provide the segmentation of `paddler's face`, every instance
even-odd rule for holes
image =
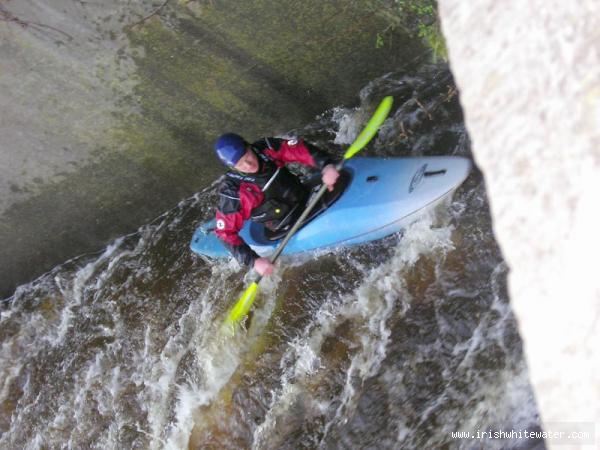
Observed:
[[[238,160],[234,167],[238,171],[246,173],[255,173],[259,170],[259,166],[257,157],[253,151],[248,147],[245,154]]]

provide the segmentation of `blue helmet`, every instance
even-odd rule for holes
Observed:
[[[246,152],[246,141],[239,135],[232,133],[227,133],[220,136],[215,143],[215,151],[219,159],[226,165],[232,168]]]

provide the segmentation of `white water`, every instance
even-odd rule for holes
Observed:
[[[323,447],[434,448],[444,445],[470,448],[449,438],[450,431],[537,425],[537,415],[520,349],[520,343],[505,291],[506,268],[494,243],[481,179],[474,177],[453,197],[409,227],[404,234],[362,247],[323,252],[284,262],[276,276],[264,280],[249,329],[227,339],[217,334],[221,316],[231,300],[239,295],[245,271],[234,262],[209,262],[190,254],[188,243],[196,223],[213,215],[214,186],[185,201],[137,233],[117,240],[99,255],[72,260],[17,291],[9,308],[1,312],[0,387],[0,448],[185,448],[190,443],[197,446],[271,448]],[[426,75],[376,80],[361,93],[363,108],[333,110],[306,128],[320,144],[347,143],[354,138],[372,105],[371,90],[384,86],[396,91],[399,109],[387,120],[370,154],[432,154],[440,144],[453,146],[441,153],[467,154],[468,139],[460,123],[442,117],[439,126],[419,131],[412,95],[402,100],[402,92],[431,84]],[[486,442],[486,447],[519,448],[520,442]],[[416,131],[401,138],[410,123]],[[438,96],[428,102],[433,112]],[[451,136],[450,144],[439,137]]]
[[[431,217],[426,217],[409,228],[389,261],[372,269],[364,269],[364,281],[352,294],[341,297],[331,295],[315,315],[315,320],[304,330],[303,335],[291,342],[283,360],[286,365],[279,392],[273,392],[268,414],[264,422],[258,426],[255,432],[253,448],[271,448],[276,446],[267,442],[275,431],[277,418],[285,415],[300,396],[310,396],[311,377],[317,374],[322,364],[319,354],[325,338],[334,334],[336,328],[341,322],[351,321],[358,337],[346,376],[346,381],[337,406],[333,409],[331,403],[313,400],[314,413],[331,416],[325,426],[325,437],[330,426],[341,421],[347,421],[355,406],[356,392],[355,386],[377,373],[385,356],[390,333],[386,323],[392,313],[400,314],[410,307],[410,296],[403,286],[403,272],[416,262],[420,257],[429,252],[442,251],[452,248],[449,228],[433,229]]]

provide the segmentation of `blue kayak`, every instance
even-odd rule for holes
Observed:
[[[432,206],[453,192],[467,177],[471,168],[471,161],[463,157],[442,156],[434,157],[378,158],[355,157],[347,161],[343,168],[351,176],[348,185],[335,202],[302,227],[292,238],[283,252],[284,255],[326,248],[359,244],[378,239],[400,231],[414,221],[425,208]],[[198,254],[214,258],[230,257],[230,253],[214,233],[215,219],[201,224],[195,232],[190,245],[191,249]],[[273,253],[281,240],[269,241],[263,224],[247,221],[239,234],[258,255],[267,256]]]

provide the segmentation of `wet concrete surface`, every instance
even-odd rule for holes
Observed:
[[[427,52],[418,40],[408,38],[400,28],[390,27],[389,17],[381,14],[382,2],[273,2],[193,1],[164,4],[109,2],[101,8],[90,2],[57,1],[49,5],[37,0],[3,3],[3,12],[16,20],[0,23],[2,42],[0,46],[0,164],[2,168],[0,218],[0,299],[10,296],[15,288],[74,256],[100,250],[115,237],[131,232],[193,193],[206,187],[222,172],[209,147],[221,132],[235,130],[252,139],[263,135],[289,133],[330,108],[358,104],[357,92],[372,79],[422,58]]]

